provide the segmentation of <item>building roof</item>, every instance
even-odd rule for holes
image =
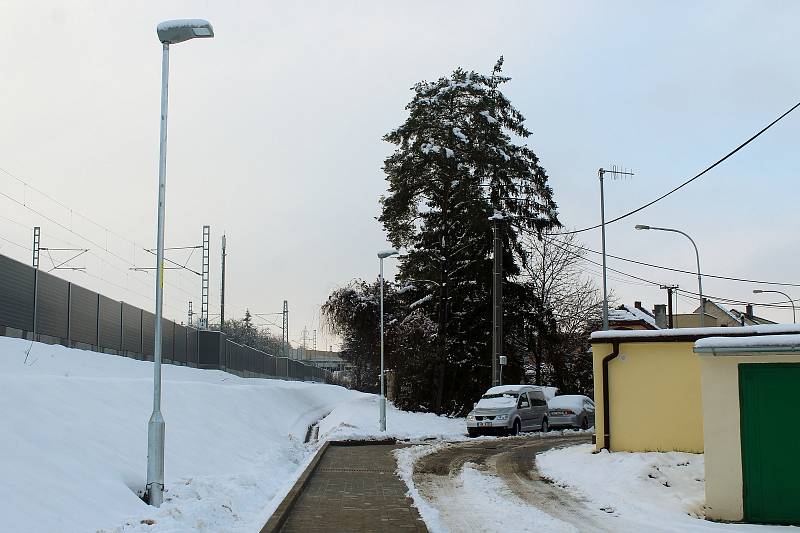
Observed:
[[[609,322],[613,322],[619,324],[640,324],[651,329],[659,329],[656,324],[655,317],[645,310],[638,307],[624,304],[614,309],[610,309],[608,313],[608,318]]]
[[[771,324],[769,325],[758,325],[739,327],[715,327],[693,328],[662,329],[655,331],[649,330],[630,330],[626,331],[620,330],[596,331],[591,334],[591,343],[604,343],[620,341],[634,342],[648,340],[672,340],[684,342],[688,342],[707,337],[740,337],[762,335],[800,334],[800,325],[790,324]]]
[[[705,308],[706,314],[714,314],[709,312],[709,305],[719,310],[728,318],[732,321],[740,325],[744,322],[744,325],[775,324],[776,323],[767,319],[743,312],[739,310],[727,307],[711,300],[706,299],[705,301],[706,307]],[[701,311],[699,305],[693,313],[697,314]]]
[[[694,353],[716,354],[741,354],[741,352],[776,352],[795,353],[800,352],[800,334],[782,334],[740,337],[710,337],[697,340],[694,345]]]

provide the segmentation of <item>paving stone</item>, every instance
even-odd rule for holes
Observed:
[[[330,446],[309,479],[305,488],[292,509],[281,531],[286,533],[303,532],[380,532],[403,531],[427,533],[427,528],[409,499],[405,495],[407,487],[396,475],[396,462],[392,453],[399,445],[379,444],[351,446]]]

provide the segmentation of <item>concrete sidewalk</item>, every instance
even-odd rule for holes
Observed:
[[[407,488],[395,473],[397,464],[391,451],[401,446],[394,444],[363,444],[359,445],[330,445],[309,478],[303,491],[292,507],[281,531],[289,533],[298,532],[379,532],[402,531],[428,532],[417,511],[406,496]]]

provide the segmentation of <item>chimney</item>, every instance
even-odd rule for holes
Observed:
[[[666,309],[666,304],[658,304],[654,306],[654,311],[655,321],[658,328],[664,329],[668,327],[668,319]]]
[[[747,304],[746,307],[746,311],[745,313],[746,317],[751,319],[754,317],[753,310],[753,305],[751,304]]]
[[[640,309],[638,310],[643,310],[641,301],[635,301],[634,304],[635,308]]]

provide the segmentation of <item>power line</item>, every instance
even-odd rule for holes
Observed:
[[[651,201],[633,210],[606,222],[606,225],[622,220],[647,208],[662,200],[686,186],[704,175],[731,157],[752,142],[793,111],[800,106],[800,101],[748,139],[729,152],[724,156],[691,178]],[[600,228],[602,224],[598,224],[593,226],[567,232],[551,233],[547,233],[542,235],[554,236],[576,234]]]
[[[0,191],[0,195],[19,205],[80,238],[121,261],[127,265],[131,265],[127,259],[108,249],[104,246],[81,234],[43,213],[9,195],[4,192]],[[102,262],[124,273],[125,271],[107,262],[93,251],[88,252],[97,258]],[[191,296],[192,294],[181,287],[165,281],[166,284]],[[135,245],[134,241],[128,241],[133,243]],[[67,243],[74,246],[73,243]],[[68,242],[61,239],[64,242]]]
[[[792,308],[784,304],[791,303],[787,301],[764,303],[759,303],[739,300],[718,296],[703,294],[704,298],[734,305],[753,305],[762,307],[781,308]],[[606,268],[608,270],[649,284],[660,287],[660,283],[609,267]],[[551,242],[563,250],[572,253],[576,257],[582,260],[598,266],[603,265],[584,257],[566,248],[561,248],[558,243],[565,244],[553,239]],[[699,293],[683,289],[676,289],[678,293],[682,293],[698,297]]]
[[[24,245],[22,245],[16,242],[1,236],[0,235],[0,240],[1,240],[7,243],[18,247],[28,251],[32,251],[32,249],[31,248]]]
[[[701,276],[705,277],[724,280],[757,284],[779,286],[800,287],[800,283],[780,282],[766,281],[711,274],[703,272]],[[634,264],[685,274],[696,275],[697,271],[691,271],[653,264],[610,254],[605,254],[609,257]],[[602,253],[580,245],[559,241],[561,244],[574,247],[599,255]]]

